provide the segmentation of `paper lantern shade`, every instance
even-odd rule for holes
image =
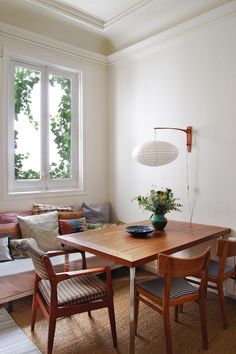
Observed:
[[[172,144],[169,143],[164,141],[158,141],[154,140],[156,141],[151,141],[147,142],[142,145],[139,146],[134,149],[132,155],[135,160],[141,164],[145,165],[146,166],[158,166],[165,165],[170,163],[176,159],[178,155],[178,151],[177,147]]]

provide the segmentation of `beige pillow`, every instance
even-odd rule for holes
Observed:
[[[28,216],[22,217],[24,216],[17,216],[18,221],[20,226],[21,233],[23,238],[34,238],[38,245],[41,250],[46,251],[59,249],[63,248],[62,247],[55,237],[59,234],[58,215],[57,211],[44,214]]]

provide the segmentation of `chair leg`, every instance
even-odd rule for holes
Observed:
[[[224,293],[223,287],[223,283],[222,282],[218,282],[220,283],[217,283],[218,295],[220,304],[222,320],[223,322],[223,328],[226,329],[228,328],[228,318],[226,309]]]
[[[36,318],[38,305],[36,298],[36,297],[35,293],[33,296],[32,303],[32,310],[31,325],[31,331],[33,331],[34,330]]]
[[[174,316],[175,322],[178,322],[178,317],[179,309],[179,305],[176,305],[174,309]]]
[[[166,348],[166,353],[168,354],[172,354],[172,347],[171,332],[170,323],[169,308],[165,309],[164,309],[163,313],[164,327],[165,332]]]
[[[205,297],[204,299],[200,299],[199,302],[200,319],[201,327],[202,336],[203,348],[204,350],[208,350],[208,342],[207,325],[206,314],[205,301]]]
[[[109,316],[111,329],[113,342],[113,346],[116,347],[117,347],[117,340],[116,325],[115,318],[114,307],[113,298],[110,302],[110,304],[108,306]]]
[[[139,312],[139,301],[138,294],[136,294],[135,301],[135,306],[134,321],[134,325],[135,335],[137,335],[138,318]]]
[[[49,317],[48,335],[48,341],[47,350],[47,354],[51,354],[53,349],[53,345],[55,332],[56,322],[56,317],[55,317],[50,314]]]
[[[182,313],[183,313],[184,304],[180,304],[179,308],[180,307],[179,309],[181,314]]]
[[[89,317],[92,317],[91,312],[91,310],[89,310],[88,313]]]
[[[13,311],[13,301],[9,301],[7,304],[7,309],[8,313],[12,313]]]

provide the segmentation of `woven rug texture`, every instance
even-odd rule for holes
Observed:
[[[108,311],[103,309],[92,311],[92,319],[85,313],[79,314],[63,318],[57,320],[56,332],[54,342],[54,354],[75,354],[79,353],[88,354],[94,353],[101,354],[128,354],[129,350],[129,273],[127,269],[119,274],[113,274],[113,280],[115,311],[118,341],[118,346],[115,350],[112,345],[112,340],[108,315]],[[215,354],[236,354],[236,301],[231,299],[226,299],[227,309],[229,316],[229,327],[226,331],[222,327],[219,304],[216,294],[209,293],[206,299],[209,347],[208,351],[202,350],[202,343],[199,318],[199,311],[197,303],[188,303],[184,305],[184,313],[179,315],[179,322],[175,324],[173,310],[171,314],[171,328],[173,348],[173,352],[177,354],[198,354],[202,353]],[[161,354],[165,353],[165,345],[163,323],[163,317],[145,305],[141,303],[139,314],[138,335],[135,340],[135,350],[136,354]],[[46,353],[47,334],[48,324],[39,310],[37,316],[37,320],[34,332],[31,332],[30,327],[31,314],[30,301],[22,307],[17,306],[12,315],[17,324],[21,327],[26,334],[36,345],[42,353]],[[142,281],[154,277],[154,275],[143,271],[137,271],[137,281]]]

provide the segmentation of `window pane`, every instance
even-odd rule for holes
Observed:
[[[40,179],[40,117],[41,113],[40,95],[41,77],[40,72],[23,67],[17,66],[15,68],[15,79],[14,83],[15,95],[15,108],[14,131],[14,157],[15,163],[14,167],[16,180]]]
[[[49,144],[49,153],[50,175],[50,179],[66,179],[71,178],[71,80],[61,76],[56,76],[51,74],[49,77],[49,113],[50,121]]]

